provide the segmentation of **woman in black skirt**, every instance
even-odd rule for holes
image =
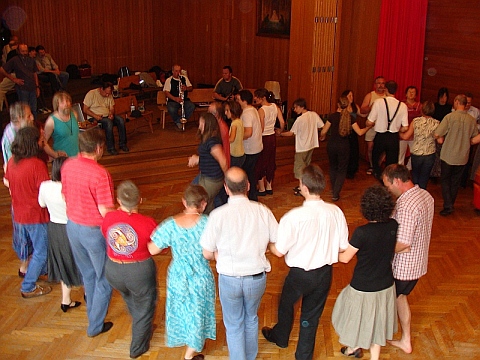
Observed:
[[[78,286],[82,285],[82,280],[74,259],[66,231],[67,216],[66,215],[66,205],[62,195],[61,172],[61,168],[67,157],[59,157],[54,160],[52,164],[52,169],[51,180],[42,182],[40,186],[38,201],[41,207],[47,207],[50,215],[50,221],[48,225],[48,276],[50,281],[60,281],[62,286],[62,299],[61,308],[63,312],[67,312],[68,309],[80,306],[82,302],[76,301],[72,301],[70,295],[72,286]]]

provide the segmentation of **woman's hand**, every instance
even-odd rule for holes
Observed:
[[[193,156],[189,157],[187,166],[189,167],[193,167],[198,165],[199,161],[199,156],[197,155],[191,155]]]

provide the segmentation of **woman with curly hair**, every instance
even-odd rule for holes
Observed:
[[[325,140],[327,132],[331,129],[331,136],[326,147],[330,165],[330,179],[332,190],[332,201],[338,201],[340,197],[340,192],[346,177],[349,163],[350,153],[350,143],[349,138],[352,129],[360,136],[365,134],[368,128],[361,129],[348,109],[350,102],[347,97],[343,96],[338,100],[338,110],[329,116],[321,132],[320,138],[321,142]]]
[[[339,262],[348,263],[356,254],[357,262],[350,284],[342,290],[337,299],[332,314],[332,323],[339,337],[339,342],[346,346],[341,348],[342,354],[360,359],[363,355],[363,348],[370,349],[370,359],[375,360],[379,359],[381,346],[385,346],[387,340],[391,340],[397,329],[396,304],[396,298],[394,281],[391,262],[394,255],[398,223],[390,217],[395,207],[395,203],[390,193],[384,186],[374,185],[366,190],[361,199],[361,211],[368,223],[357,228],[351,237],[349,247],[339,255]]]

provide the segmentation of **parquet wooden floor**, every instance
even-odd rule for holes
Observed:
[[[428,274],[422,278],[409,298],[412,311],[413,354],[408,355],[389,345],[382,349],[381,359],[480,359],[480,223],[471,206],[472,188],[461,189],[457,201],[455,214],[443,219],[438,214],[442,204],[440,185],[431,183],[429,189],[436,200],[433,233],[430,250]],[[34,299],[22,299],[19,291],[21,279],[17,277],[18,261],[11,247],[10,199],[6,188],[0,188],[0,359],[97,359],[101,358],[120,359],[128,358],[131,326],[131,321],[120,294],[114,292],[106,320],[115,322],[112,330],[95,338],[87,338],[86,333],[87,318],[85,305],[64,314],[60,309],[61,290],[59,285],[53,284],[52,294]],[[116,184],[125,179],[132,179],[138,184],[145,200],[140,212],[154,217],[158,222],[182,210],[180,199],[182,191],[197,173],[197,169],[187,169],[187,157],[196,151],[195,124],[188,123],[186,133],[176,132],[170,122],[163,131],[158,123],[154,125],[154,135],[146,127],[129,134],[130,153],[116,156],[105,156],[100,162],[109,169]],[[288,210],[302,203],[302,198],[293,196],[292,188],[297,185],[292,176],[294,147],[293,139],[281,137],[278,141],[277,160],[278,166],[273,195],[259,199],[271,208],[278,219]],[[341,358],[340,345],[330,322],[334,302],[341,289],[349,283],[354,264],[335,264],[333,283],[317,334],[315,359],[328,359]],[[158,268],[159,300],[155,317],[155,331],[150,350],[141,359],[183,359],[183,348],[166,348],[164,340],[165,277],[170,258],[168,254],[155,257]],[[267,287],[259,312],[260,327],[275,324],[279,296],[287,269],[283,260],[270,256],[272,271],[268,276]],[[359,211],[359,199],[363,190],[376,181],[365,173],[365,163],[361,161],[361,168],[354,180],[347,180],[338,203],[345,213],[351,231],[363,222]],[[259,330],[259,359],[266,360],[293,359],[298,333],[298,323],[293,329],[289,347],[281,349],[263,339]],[[220,305],[217,299],[217,341],[208,341],[203,352],[208,360],[229,359]],[[314,154],[314,161],[328,171],[325,143]],[[75,300],[82,300],[82,288],[76,288],[71,296]],[[329,188],[326,188],[324,199],[330,201]],[[370,358],[367,350],[364,358]],[[130,122],[127,128],[134,129]]]

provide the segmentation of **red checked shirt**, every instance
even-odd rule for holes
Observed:
[[[399,224],[397,235],[397,241],[406,244],[410,246],[410,251],[406,253],[396,253],[392,262],[394,279],[408,281],[417,279],[426,274],[428,262],[428,253],[430,241],[434,210],[434,199],[426,190],[419,188],[417,184],[416,186],[403,193],[397,200],[396,207],[394,211],[393,217]]]

